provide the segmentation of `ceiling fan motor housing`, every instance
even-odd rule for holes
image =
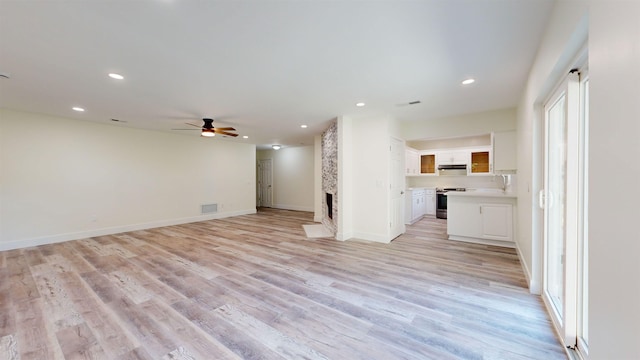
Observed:
[[[213,122],[214,120],[210,118],[203,118],[204,124],[202,128],[205,129],[213,129]]]

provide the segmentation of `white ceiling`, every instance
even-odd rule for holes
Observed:
[[[89,1],[58,1],[0,0],[0,73],[10,73],[10,79],[0,79],[0,107],[36,112],[121,126],[169,131],[173,128],[187,128],[185,121],[200,125],[202,117],[215,117],[214,126],[233,126],[249,139],[233,139],[260,145],[281,144],[288,146],[313,143],[313,135],[321,133],[331,119],[344,114],[352,117],[383,115],[406,121],[425,121],[434,118],[516,106],[554,1],[550,0],[314,1],[195,1],[185,0]],[[118,72],[126,77],[121,82],[106,77],[109,72]],[[469,76],[478,79],[472,86],[461,86],[461,81]],[[174,132],[197,138],[198,130]],[[87,108],[83,114],[70,110],[73,105]],[[397,106],[417,99],[421,105]],[[361,108],[354,105],[361,101],[367,104]]]

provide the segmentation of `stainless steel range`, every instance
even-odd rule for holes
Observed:
[[[466,191],[466,188],[455,188],[449,187],[451,188],[436,188],[436,217],[442,219],[447,219],[447,198],[446,193],[450,191]]]

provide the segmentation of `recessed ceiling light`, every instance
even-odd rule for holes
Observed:
[[[365,106],[365,103],[363,102],[360,102],[356,103],[357,108],[358,107],[362,107]]]
[[[121,80],[125,79],[124,78],[122,75],[115,73],[109,73],[108,76],[114,79]]]
[[[301,128],[306,128],[309,126],[305,125],[300,125]]]
[[[475,82],[475,79],[471,78],[467,79],[463,81],[462,82],[463,85],[467,85],[471,84]]]
[[[280,145],[272,145],[272,147],[274,150],[278,150],[282,148],[281,147]]]
[[[72,109],[75,111],[80,112],[84,112],[85,110],[84,108],[78,107],[73,107]]]
[[[246,135],[243,136],[244,139],[248,139],[249,137]]]

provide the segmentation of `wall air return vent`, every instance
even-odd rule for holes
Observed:
[[[217,213],[218,208],[218,204],[217,203],[215,204],[205,204],[201,205],[201,212],[202,214],[206,214]]]

